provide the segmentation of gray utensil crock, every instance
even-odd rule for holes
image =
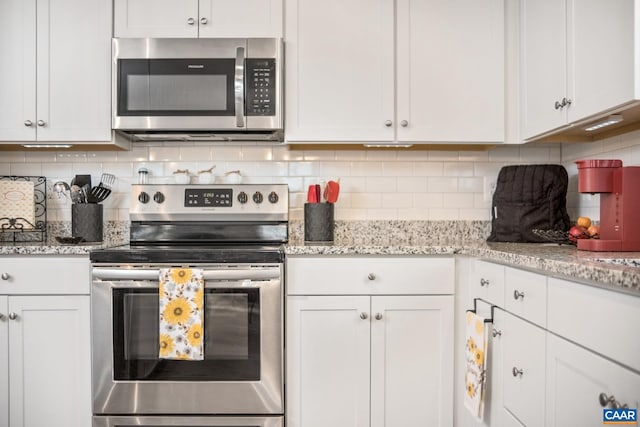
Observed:
[[[72,205],[72,237],[82,237],[87,242],[103,242],[103,206],[100,204],[86,203],[76,203]]]
[[[305,242],[314,243],[333,243],[334,239],[334,204],[330,203],[305,203],[304,208],[304,238]]]

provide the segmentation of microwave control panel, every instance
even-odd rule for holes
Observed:
[[[246,116],[275,116],[276,73],[275,64],[275,59],[262,59],[248,58],[246,62]]]

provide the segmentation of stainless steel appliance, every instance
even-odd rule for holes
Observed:
[[[93,427],[112,427],[129,425],[234,426],[278,427],[283,425],[283,244],[288,240],[288,187],[284,185],[148,185],[133,185],[130,205],[131,239],[129,246],[91,251],[92,270],[93,396]],[[204,361],[165,360],[159,358],[158,309],[159,271],[161,267],[202,268],[205,281],[204,304]]]
[[[131,136],[135,140],[256,140],[283,141],[283,99],[282,40],[273,38],[251,39],[218,39],[214,38],[186,39],[116,39],[112,41],[113,57],[112,69],[113,81],[112,109],[113,113],[112,128]]]

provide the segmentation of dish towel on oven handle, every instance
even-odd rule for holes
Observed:
[[[484,318],[471,311],[466,311],[465,357],[466,361],[465,384],[464,405],[471,413],[475,417],[481,420],[483,418],[486,371],[486,362],[488,354],[488,341],[489,327]]]
[[[203,334],[204,328],[204,314],[203,310],[204,296],[204,281],[202,269],[190,268],[161,268],[159,275],[159,359],[186,360],[204,360]]]

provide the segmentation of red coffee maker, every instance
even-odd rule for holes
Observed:
[[[622,167],[622,160],[580,160],[576,162],[578,169],[578,190],[582,193],[600,193],[600,239],[578,239],[578,250],[597,251],[640,251],[640,167]]]

